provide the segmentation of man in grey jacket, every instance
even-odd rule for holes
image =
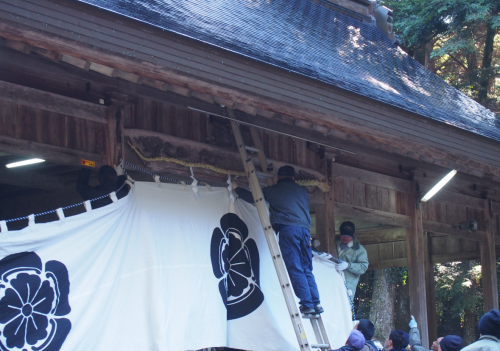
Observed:
[[[462,349],[462,351],[500,351],[500,311],[493,309],[487,313],[482,316],[479,322],[478,329],[481,335],[478,341]]]
[[[367,270],[369,264],[366,250],[364,248],[354,236],[355,230],[355,224],[349,221],[341,223],[340,230],[340,237],[337,241],[337,247],[338,257],[341,261],[336,265],[337,271],[343,271],[349,295],[353,300],[355,294],[360,275],[364,274]]]
[[[432,343],[431,351],[459,351],[462,347],[463,343],[462,339],[458,336],[454,335],[446,335],[448,336],[438,338],[437,340]],[[412,351],[429,351],[424,347],[422,346],[419,331],[417,327],[417,323],[413,315],[409,324],[410,328],[409,339],[409,343]]]
[[[320,304],[319,293],[312,270],[312,251],[310,231],[311,219],[309,211],[309,196],[306,189],[294,182],[294,168],[290,166],[283,166],[278,171],[278,183],[262,189],[266,201],[269,205],[270,219],[273,228],[279,235],[279,246],[295,293],[300,300],[300,311],[304,314],[318,314],[324,311]],[[250,203],[255,203],[251,192],[240,187],[235,187],[234,191],[243,200]]]

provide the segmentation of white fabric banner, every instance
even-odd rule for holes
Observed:
[[[55,222],[32,225],[20,231],[2,232],[0,238],[0,350],[67,351],[110,350],[153,350],[182,351],[221,346],[257,351],[276,350],[299,350],[263,232],[254,207],[240,200],[231,201],[228,189],[199,187],[197,197],[189,186],[162,184],[136,182],[128,196],[108,206]],[[314,270],[325,312],[323,317],[333,349],[343,345],[352,326],[349,301],[341,278],[332,264],[314,258]],[[309,326],[308,338],[314,341],[314,334]]]

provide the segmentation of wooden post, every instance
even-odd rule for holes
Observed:
[[[434,270],[434,264],[432,260],[432,239],[428,232],[424,232],[425,254],[426,283],[427,303],[427,311],[428,329],[429,341],[431,342],[437,339],[437,321],[436,302],[435,293]]]
[[[329,160],[324,160],[323,165],[325,169],[326,180],[328,180],[330,185],[330,191],[325,193],[324,194],[324,205],[317,206],[315,207],[316,219],[316,235],[321,244],[318,249],[329,253],[336,257],[337,257],[337,253],[335,237],[335,220],[334,191],[334,187],[331,169],[332,169],[332,162]]]
[[[487,201],[484,213],[485,236],[484,240],[480,242],[480,248],[482,271],[483,300],[484,310],[486,313],[492,309],[499,309],[498,291],[496,267],[496,257],[495,246],[494,227],[495,223],[494,216],[491,212],[491,201]]]
[[[108,123],[107,122],[108,127],[107,140],[107,151],[106,149],[107,156],[107,164],[111,166],[117,164],[118,150],[118,144],[122,141],[117,139],[117,124],[116,113],[120,113],[119,107],[113,105],[108,107],[107,119]]]
[[[430,345],[429,340],[427,310],[427,298],[426,280],[425,257],[425,247],[421,208],[417,208],[417,200],[419,195],[416,191],[418,184],[412,181],[412,188],[415,196],[410,198],[410,202],[407,207],[411,209],[411,215],[412,227],[406,230],[407,242],[408,275],[409,281],[410,303],[410,311],[417,321],[421,335],[422,346],[428,349]]]

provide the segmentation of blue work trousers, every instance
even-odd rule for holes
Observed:
[[[278,225],[279,235],[279,244],[282,254],[295,294],[300,300],[299,304],[312,308],[320,303],[319,294],[318,290],[312,270],[312,254],[311,239],[309,230],[305,228],[297,226],[292,226]]]

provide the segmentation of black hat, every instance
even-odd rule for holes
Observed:
[[[356,328],[362,333],[367,341],[372,339],[373,336],[375,331],[375,327],[374,327],[373,323],[366,319],[360,319],[358,324]]]
[[[108,165],[104,165],[100,167],[98,174],[98,179],[100,184],[105,187],[109,187],[115,185],[117,182],[117,175],[116,170],[112,167]]]
[[[287,165],[279,168],[278,172],[278,176],[290,177],[294,177],[295,176],[295,172],[294,167]]]
[[[485,335],[491,335],[500,338],[500,311],[493,309],[481,317],[478,327],[480,334]]]
[[[345,221],[347,222],[343,222],[340,227],[340,234],[344,236],[348,236],[353,237],[355,232],[355,224],[349,221]]]
[[[443,351],[458,351],[462,349],[463,343],[462,338],[458,336],[454,335],[448,335],[444,337],[443,337],[439,344],[442,350]]]

